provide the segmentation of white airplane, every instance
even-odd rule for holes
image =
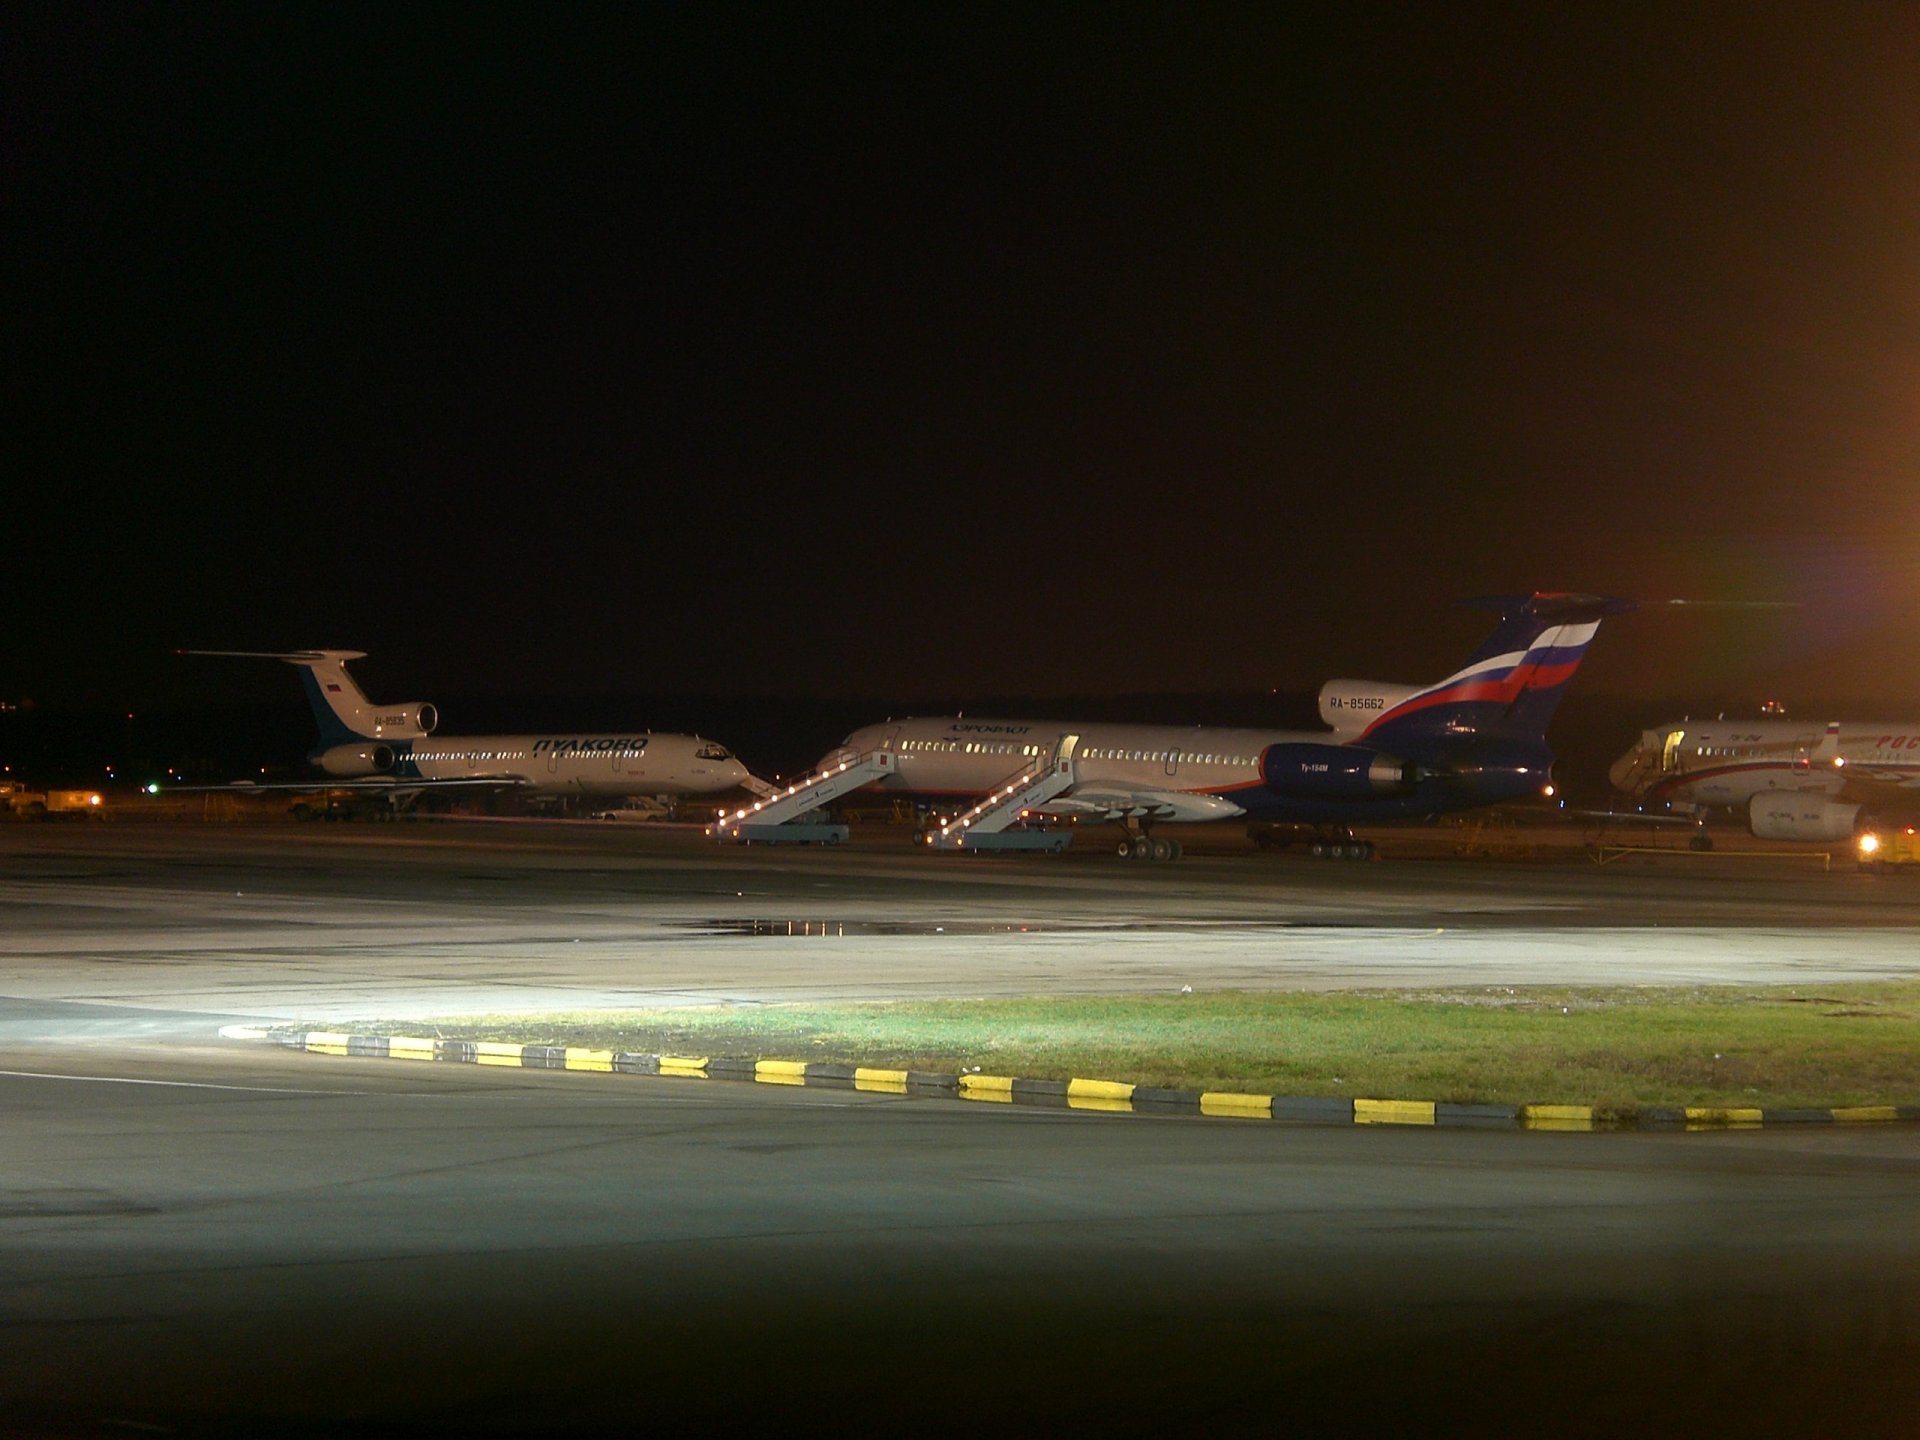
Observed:
[[[1823,728],[1790,720],[1684,721],[1644,731],[1639,742],[1609,768],[1615,791],[1632,799],[1643,812],[1677,812],[1695,816],[1721,809],[1741,815],[1754,835],[1765,839],[1832,842],[1851,838],[1861,826],[1863,812],[1920,809],[1920,723],[1829,723]]]
[[[1336,679],[1320,691],[1320,713],[1329,730],[1308,732],[946,717],[891,721],[858,729],[806,781],[720,818],[712,832],[717,839],[778,840],[778,827],[858,785],[887,793],[979,803],[932,835],[931,844],[988,849],[987,831],[1003,835],[1011,817],[1028,814],[1119,821],[1126,829],[1118,853],[1157,861],[1178,858],[1179,842],[1149,834],[1152,825],[1243,817],[1268,824],[1273,840],[1298,829],[1312,835],[1316,854],[1362,859],[1372,847],[1351,837],[1351,825],[1423,817],[1551,792],[1546,726],[1604,617],[1635,608],[1632,602],[1582,594],[1534,594],[1473,602],[1501,613],[1501,623],[1461,669],[1429,687]]]
[[[373,705],[346,671],[347,663],[365,656],[357,651],[238,652],[189,650],[179,654],[280,660],[299,669],[319,730],[319,744],[308,758],[329,780],[265,787],[290,789],[343,788],[377,791],[403,807],[436,790],[509,791],[540,801],[646,796],[676,797],[712,793],[759,784],[724,746],[696,735],[652,733],[644,730],[437,736],[438,710],[426,702]]]

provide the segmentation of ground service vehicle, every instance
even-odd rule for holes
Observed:
[[[100,792],[80,789],[35,790],[18,781],[0,782],[0,806],[15,818],[38,819],[53,817],[77,818],[98,817],[104,814],[104,798]]]
[[[1920,864],[1920,834],[1915,826],[1909,826],[1863,831],[1857,839],[1857,850],[1862,867],[1878,872]]]

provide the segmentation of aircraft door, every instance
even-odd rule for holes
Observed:
[[[894,757],[889,772],[883,774],[877,783],[882,788],[900,788],[905,782],[897,778],[903,774],[903,762],[899,754],[900,730],[899,726],[891,726],[882,733],[875,748]]]
[[[1679,768],[1679,751],[1686,735],[1685,730],[1673,730],[1666,735],[1661,749],[1660,768],[1663,773],[1672,773]]]
[[[1176,747],[1166,752],[1165,773],[1169,778],[1176,775],[1181,751]]]

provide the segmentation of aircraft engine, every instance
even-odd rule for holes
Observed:
[[[1267,784],[1278,793],[1305,798],[1328,799],[1365,799],[1410,792],[1418,782],[1417,770],[1411,763],[1377,751],[1348,746],[1301,743],[1270,745],[1262,757],[1262,773]]]
[[[399,735],[430,735],[437,726],[438,716],[436,706],[426,702],[407,702],[396,706],[379,706],[372,718],[379,733],[393,733]]]
[[[1839,802],[1817,793],[1787,791],[1755,795],[1750,803],[1749,817],[1751,832],[1759,838],[1774,840],[1829,842],[1849,840],[1854,834],[1861,806]]]
[[[1417,692],[1418,687],[1363,680],[1335,679],[1324,684],[1317,697],[1321,722],[1338,732],[1351,733],[1359,731],[1399,703]]]
[[[393,770],[396,755],[390,746],[374,743],[350,743],[332,747],[315,757],[315,763],[327,774],[340,777],[360,777],[387,774]]]

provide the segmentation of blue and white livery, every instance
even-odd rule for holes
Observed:
[[[1040,814],[1119,821],[1129,829],[1121,851],[1171,859],[1177,848],[1147,839],[1154,822],[1193,822],[1236,817],[1311,828],[1324,839],[1345,841],[1351,825],[1426,817],[1540,794],[1549,786],[1552,762],[1545,729],[1604,617],[1633,609],[1633,602],[1591,595],[1542,593],[1469,602],[1502,613],[1501,623],[1462,668],[1435,684],[1421,687],[1336,679],[1320,691],[1320,712],[1329,729],[1313,732],[946,717],[906,719],[862,728],[822,764],[823,771],[852,757],[887,753],[893,760],[868,789],[939,799],[972,799],[1016,781],[1022,767],[1052,756],[1070,738],[1072,782],[1033,809]]]
[[[722,745],[696,735],[655,733],[644,730],[437,736],[437,708],[425,702],[379,705],[370,702],[346,669],[365,652],[346,650],[308,650],[292,652],[185,651],[181,653],[280,660],[299,669],[320,737],[308,760],[327,776],[326,788],[377,789],[404,805],[432,790],[449,789],[510,791],[543,802],[639,796],[683,797],[731,790],[750,782],[748,770]]]

